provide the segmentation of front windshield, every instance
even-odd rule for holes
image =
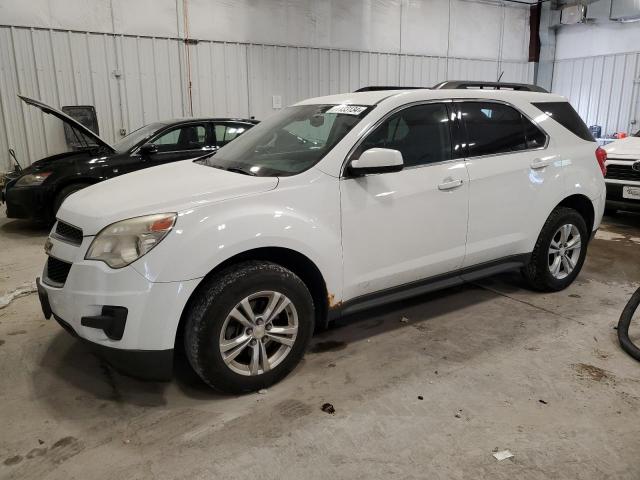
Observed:
[[[151,137],[154,133],[166,124],[160,123],[153,123],[142,127],[130,133],[114,145],[115,150],[120,153],[125,153],[135,146]]]
[[[353,105],[303,105],[289,107],[273,115],[219,150],[216,154],[200,161],[204,165],[250,175],[265,176],[288,176],[297,174],[310,168],[317,163],[368,113],[372,107]]]

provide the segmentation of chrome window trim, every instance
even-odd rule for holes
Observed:
[[[472,159],[477,159],[500,156],[511,154],[523,153],[544,150],[548,148],[550,141],[550,135],[532,118],[515,105],[507,101],[495,99],[471,98],[440,98],[413,102],[397,107],[389,112],[364,132],[347,154],[342,164],[339,178],[352,178],[344,173],[353,153],[370,134],[380,125],[390,117],[396,113],[405,109],[420,105],[437,103],[448,104],[469,102],[470,103],[477,103],[477,102],[502,104],[513,108],[527,119],[543,133],[545,137],[545,142],[544,146],[509,152],[503,152],[492,154],[473,156],[465,156],[458,158],[424,164],[406,168],[406,170],[437,165],[454,161],[464,161]]]

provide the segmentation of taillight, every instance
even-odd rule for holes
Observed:
[[[602,172],[603,177],[606,176],[607,170],[606,164],[607,156],[606,150],[600,147],[598,147],[595,152],[596,158],[600,168]]]

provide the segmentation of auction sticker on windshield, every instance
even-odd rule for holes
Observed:
[[[344,105],[338,105],[331,108],[325,113],[341,114],[354,115],[356,116],[361,114],[361,113],[368,108],[366,106],[352,105],[348,105],[342,104]]]

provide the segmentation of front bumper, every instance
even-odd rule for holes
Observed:
[[[614,183],[606,182],[607,194],[606,207],[610,209],[616,209],[634,211],[640,211],[640,200],[628,199],[622,197],[623,187],[626,185],[633,186],[637,186],[636,182],[626,182]]]
[[[8,185],[3,195],[3,199],[6,204],[6,213],[8,218],[46,220],[49,214],[51,205],[50,193],[48,189],[41,186],[27,187],[16,187],[13,185]]]
[[[114,366],[127,373],[143,378],[166,379],[171,375],[172,357],[176,334],[184,306],[199,282],[199,279],[180,282],[152,283],[130,266],[119,269],[112,269],[102,262],[84,260],[84,255],[93,237],[84,237],[81,246],[72,245],[55,238],[50,238],[51,248],[48,255],[72,264],[63,286],[55,285],[47,279],[47,268],[44,269],[42,281],[38,280],[38,292],[45,317],[49,313],[69,332],[92,345]]]
[[[52,313],[46,292],[38,277],[36,281],[38,286],[38,293],[43,313],[47,319],[53,315],[56,321],[70,334],[84,342],[118,371],[144,380],[167,381],[171,379],[173,367],[173,349],[159,350],[132,350],[113,348],[88,341],[80,336],[70,324],[60,317]]]

